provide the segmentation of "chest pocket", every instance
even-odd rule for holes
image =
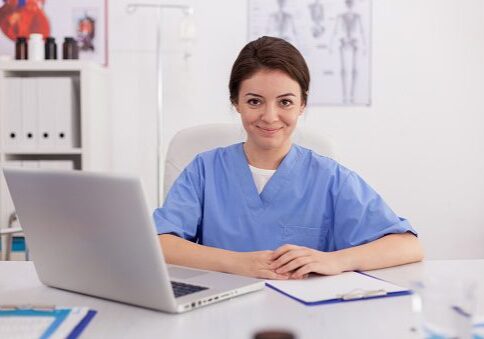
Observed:
[[[315,228],[299,226],[281,226],[282,236],[282,240],[283,244],[291,244],[295,245],[308,247],[314,249],[320,249],[322,246],[324,237],[326,233],[323,228]]]

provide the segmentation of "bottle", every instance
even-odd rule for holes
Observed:
[[[15,59],[18,60],[24,60],[28,59],[28,46],[26,37],[17,37],[15,47]]]
[[[55,42],[55,38],[51,37],[47,37],[45,41],[45,46],[44,44],[45,50],[44,48],[45,54],[45,59],[48,60],[57,59],[57,47]]]
[[[42,34],[38,33],[32,33],[29,40],[28,47],[28,59],[37,61],[45,59],[44,58],[44,53],[43,38]]]
[[[63,45],[63,59],[78,59],[79,57],[79,48],[77,42],[74,38],[70,37],[65,37]]]

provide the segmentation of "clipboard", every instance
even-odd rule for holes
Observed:
[[[305,305],[310,306],[354,301],[388,297],[402,296],[412,294],[411,290],[396,285],[361,272],[346,272],[333,276],[326,276],[312,275],[303,280],[270,280],[266,281],[266,285],[276,291]]]
[[[66,338],[73,339],[78,337],[83,331],[95,315],[98,312],[85,307],[65,308],[57,308],[52,305],[0,305],[0,337],[13,335],[15,336],[32,337],[44,339],[53,338]]]

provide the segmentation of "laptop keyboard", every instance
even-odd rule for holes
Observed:
[[[171,281],[173,292],[174,290],[175,298],[176,298],[190,294],[200,291],[208,289],[207,287],[200,286],[194,285],[178,282]]]

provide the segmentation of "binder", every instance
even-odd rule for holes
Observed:
[[[58,105],[56,91],[56,83],[54,78],[38,77],[38,88],[37,92],[38,98],[38,142],[39,148],[47,148],[55,145],[55,110]]]
[[[22,80],[21,78],[16,78],[12,77],[10,78],[6,78],[2,90],[2,94],[0,102],[3,106],[4,115],[3,126],[4,144],[8,147],[15,147],[19,145],[22,134]]]
[[[74,83],[72,78],[66,77],[54,79],[56,83],[55,87],[51,87],[51,89],[56,91],[56,97],[55,106],[53,107],[53,111],[55,118],[55,143],[57,147],[68,148],[76,147],[76,121],[75,117],[76,115],[74,91]]]
[[[76,118],[77,114],[74,82],[71,77],[44,77],[38,79],[38,98],[39,122],[38,126],[39,142],[39,147],[47,147],[52,146],[58,148],[71,148],[77,146],[77,133],[78,129]]]
[[[309,306],[371,299],[396,296],[408,295],[412,293],[410,290],[360,272],[345,272],[341,274],[333,276],[320,276],[312,275],[308,278],[303,280],[274,280],[266,281],[266,285],[271,288],[297,301]]]
[[[0,320],[2,320],[2,325],[0,328],[0,337],[12,336],[26,338],[24,337],[47,338],[78,338],[83,331],[98,312],[86,307],[62,308],[57,308],[51,305],[0,305]]]
[[[22,78],[22,135],[19,146],[25,148],[33,149],[37,147],[38,143],[38,137],[37,133],[38,127],[38,106],[37,79],[33,78]]]

